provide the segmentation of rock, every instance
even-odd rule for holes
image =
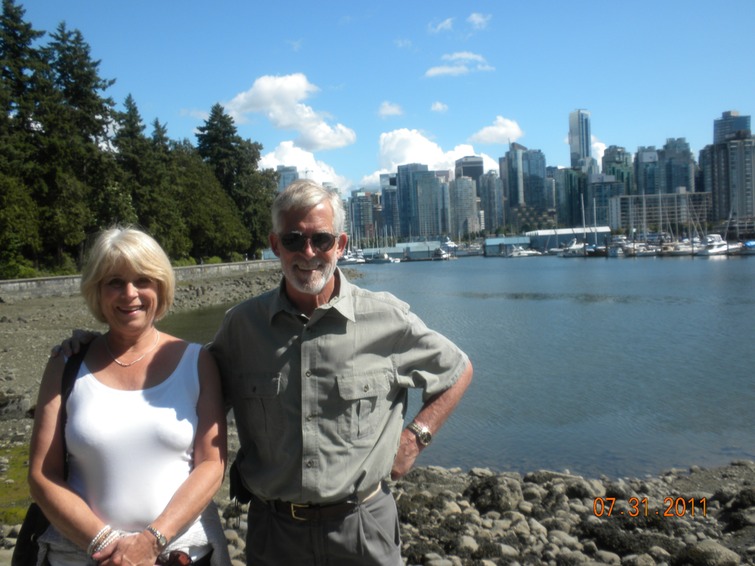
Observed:
[[[737,554],[713,540],[707,540],[699,543],[688,548],[674,559],[674,564],[680,566],[684,565],[695,566],[735,566],[741,564],[741,559]]]

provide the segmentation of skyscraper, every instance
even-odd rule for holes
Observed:
[[[479,180],[484,172],[483,157],[473,156],[468,156],[456,160],[454,173],[455,178],[468,177],[474,180],[477,192],[477,196],[479,196]]]
[[[404,237],[409,237],[416,236],[419,230],[418,217],[418,208],[416,183],[413,177],[415,172],[419,172],[428,171],[428,166],[424,164],[413,163],[398,166],[396,180],[399,213],[400,235]]]
[[[733,138],[738,131],[746,130],[750,130],[750,116],[741,116],[738,111],[727,111],[722,113],[722,118],[714,120],[714,144],[724,143],[728,138]]]
[[[591,158],[591,142],[590,113],[585,110],[579,109],[570,113],[569,118],[569,141],[571,161],[571,168],[577,168],[583,167],[585,161]]]

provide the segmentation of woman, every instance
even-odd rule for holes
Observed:
[[[40,388],[31,445],[29,480],[31,493],[52,524],[40,540],[40,565],[47,559],[51,565],[110,564],[148,565],[167,564],[170,555],[176,564],[185,564],[187,554],[195,564],[226,565],[230,563],[221,524],[212,498],[222,483],[226,461],[226,426],[218,371],[211,355],[203,348],[159,331],[154,325],[171,307],[175,285],[174,273],[166,255],[153,238],[134,228],[112,228],[98,236],[82,273],[81,292],[95,318],[108,325],[108,331],[91,342],[66,405],[65,442],[61,430],[61,383],[64,361],[60,355],[49,359]],[[65,478],[63,457],[68,453],[68,474]]]

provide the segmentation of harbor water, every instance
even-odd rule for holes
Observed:
[[[655,474],[673,467],[722,465],[738,459],[755,459],[755,348],[751,347],[755,330],[755,257],[594,259],[549,257],[522,258],[460,258],[456,260],[356,266],[363,276],[356,283],[368,289],[391,292],[406,302],[430,326],[449,337],[468,353],[475,367],[474,382],[455,413],[421,457],[418,464],[451,467],[488,467],[498,471],[565,470],[584,475],[617,477]],[[224,307],[170,316],[161,326],[191,340],[209,341],[220,321]],[[415,413],[420,397],[413,395],[408,415]]]

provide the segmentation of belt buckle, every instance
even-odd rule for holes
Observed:
[[[297,516],[296,511],[299,508],[305,509],[309,507],[309,505],[301,504],[290,503],[290,512],[291,516],[294,520],[301,521],[307,521],[307,519],[303,517]]]

